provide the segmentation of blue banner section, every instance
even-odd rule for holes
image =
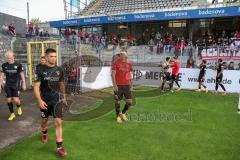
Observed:
[[[112,23],[129,22],[150,21],[172,20],[181,19],[193,19],[208,18],[223,17],[227,17],[240,16],[240,6],[235,6],[233,7],[212,8],[204,9],[184,10],[180,11],[176,11],[156,12],[142,13],[130,14],[116,15],[108,16],[104,16],[85,18],[73,19],[69,20],[51,21],[49,26],[57,28],[59,27],[76,26],[96,25],[98,24],[108,24]]]

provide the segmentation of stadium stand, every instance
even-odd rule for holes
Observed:
[[[92,15],[111,14],[116,14],[126,12],[134,12],[146,10],[158,10],[168,8],[180,8],[194,6],[199,1],[193,0],[116,0],[98,0],[94,1],[83,10],[82,15],[85,16]]]

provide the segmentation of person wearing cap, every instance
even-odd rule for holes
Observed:
[[[114,90],[115,107],[116,115],[116,119],[117,123],[121,123],[123,118],[124,121],[128,121],[128,119],[126,115],[126,113],[132,104],[132,95],[131,91],[132,83],[132,62],[127,59],[127,52],[123,50],[120,53],[120,57],[115,61],[114,62],[112,66],[112,79]],[[124,96],[126,100],[124,101],[126,102],[124,107],[122,111],[120,111],[120,102],[123,98],[123,96]]]

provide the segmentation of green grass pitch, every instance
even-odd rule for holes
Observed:
[[[87,121],[64,121],[63,128],[64,142],[64,146],[69,155],[63,159],[70,160],[236,160],[240,159],[240,116],[236,112],[236,108],[238,101],[238,96],[233,94],[225,96],[221,95],[200,93],[196,93],[189,91],[182,91],[173,93],[161,94],[159,90],[153,88],[139,87],[133,91],[136,98],[136,105],[129,110],[130,121],[120,124],[116,124],[114,120],[115,113],[114,110],[107,114],[99,118]],[[40,133],[37,133],[1,151],[0,152],[0,160],[52,160],[61,159],[56,156],[55,151],[56,147],[55,142],[55,127],[49,128],[49,141],[45,144],[40,143]],[[112,98],[107,98],[108,104],[113,104]],[[99,107],[107,107],[100,104]],[[96,106],[92,107],[96,109]]]

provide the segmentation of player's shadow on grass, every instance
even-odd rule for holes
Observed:
[[[98,107],[94,109],[83,113],[75,114],[71,114],[71,105],[70,108],[68,111],[70,110],[66,119],[64,120],[67,121],[87,121],[95,119],[101,117],[114,110],[114,103],[113,94],[108,93],[110,92],[100,91],[94,91],[97,92],[96,95],[100,95],[105,94],[105,96],[96,97],[94,97],[99,99],[103,102]],[[159,88],[155,88],[157,89],[145,90],[147,91],[142,90],[138,91],[133,91],[133,106],[136,105],[137,101],[136,98],[154,97],[166,94],[167,92],[161,93]],[[77,105],[73,103],[72,105]]]

